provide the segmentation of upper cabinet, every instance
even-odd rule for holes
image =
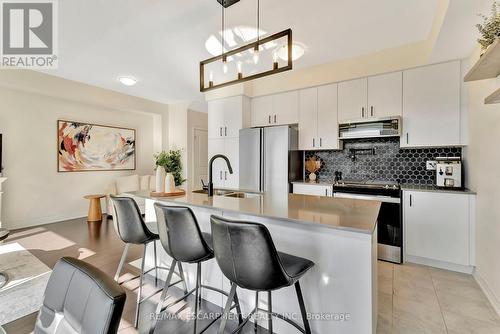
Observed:
[[[338,84],[329,85],[301,90],[299,94],[299,150],[322,150],[339,149],[337,113],[337,94]]]
[[[353,120],[358,120],[367,117],[367,111],[368,85],[367,78],[353,80],[342,82],[338,84],[338,113],[339,123],[344,123]]]
[[[400,116],[402,113],[402,91],[403,87],[402,78],[402,72],[395,72],[386,74],[343,82],[339,83],[338,94],[338,101],[339,123],[345,123],[354,120],[373,118],[379,118],[393,116]]]
[[[261,126],[284,125],[298,123],[299,113],[299,91],[292,91],[283,93],[272,95],[253,98],[251,102],[252,126],[254,127]]]
[[[368,96],[367,117],[373,117],[378,118],[394,116],[402,116],[403,84],[403,76],[402,72],[395,72],[376,76],[368,77]]]
[[[403,133],[401,139],[401,147],[424,147],[447,146],[461,146],[460,130],[461,126],[460,111],[460,96],[461,70],[459,61],[450,62],[411,69],[403,72]]]
[[[208,103],[208,135],[210,139],[223,138],[235,138],[239,137],[239,130],[249,125],[250,113],[250,103],[248,98],[243,96],[236,96],[227,98],[210,101]]]

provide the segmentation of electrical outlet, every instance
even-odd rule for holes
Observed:
[[[426,169],[429,170],[436,170],[437,161],[427,161],[426,164]]]

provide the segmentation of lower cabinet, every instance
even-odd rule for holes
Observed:
[[[298,194],[318,196],[325,196],[332,197],[333,187],[332,185],[313,184],[301,183],[294,183],[293,186],[293,192],[294,194]]]
[[[474,266],[474,223],[475,195],[467,193],[433,192],[418,191],[403,191],[403,204],[405,251],[406,260],[441,267],[448,269],[466,268]]]

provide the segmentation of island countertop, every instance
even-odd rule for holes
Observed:
[[[285,194],[281,196],[265,193],[259,196],[248,198],[237,198],[221,196],[209,197],[205,194],[186,191],[185,195],[170,197],[152,197],[148,191],[128,192],[128,194],[142,198],[179,205],[189,205],[199,207],[218,209],[225,211],[238,212],[244,214],[297,222],[305,224],[325,226],[329,228],[346,230],[368,234],[372,234],[375,229],[380,208],[380,202],[295,194]]]

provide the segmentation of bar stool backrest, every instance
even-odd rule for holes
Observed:
[[[281,261],[270,234],[267,228],[263,225],[258,223],[250,222],[235,221],[216,216],[212,216],[211,221],[214,250],[215,256],[219,266],[226,277],[240,287],[251,290],[258,291],[270,291],[288,285],[290,280],[283,268]]]
[[[119,197],[111,196],[111,200],[114,208],[113,220],[115,229],[119,236],[125,243],[142,244],[151,238],[152,234],[147,227],[143,219],[137,204],[131,197]]]
[[[187,207],[171,206],[163,205],[159,203],[154,203],[157,218],[159,235],[161,243],[167,254],[177,261],[191,263],[198,262],[203,259],[213,256],[213,252],[203,237],[196,218],[191,209]]]

